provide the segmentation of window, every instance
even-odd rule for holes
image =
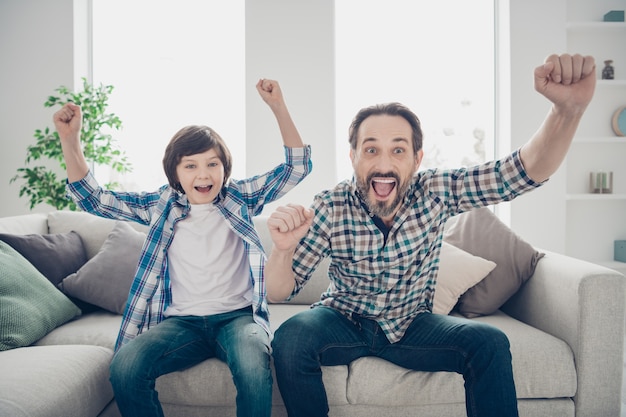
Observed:
[[[243,177],[245,169],[245,92],[244,88],[245,28],[244,0],[215,1],[195,0],[170,1],[166,0],[93,0],[93,77],[95,84],[114,85],[108,108],[121,118],[124,130],[115,133],[115,137],[133,165],[133,172],[121,178],[112,178],[131,191],[153,190],[167,182],[162,166],[164,149],[171,138],[181,127],[192,124],[205,124],[216,130],[224,138],[234,156],[233,177]],[[96,175],[100,181],[109,180],[110,173],[98,167]]]
[[[348,131],[349,123],[360,108],[373,104],[394,101],[401,102],[413,110],[421,120],[424,133],[424,159],[421,168],[466,166],[494,159],[494,113],[495,19],[494,2],[489,0],[462,0],[422,1],[390,0],[383,2],[376,0],[339,0],[335,2],[336,42],[337,163],[339,179],[348,178],[353,174],[349,158]]]
[[[336,162],[339,181],[352,175],[347,138],[348,123],[362,106],[389,101],[399,101],[410,107],[421,119],[425,135],[423,168],[439,167],[444,168],[483,162],[494,157],[494,121],[495,13],[493,0],[444,0],[433,2],[402,0],[335,0],[336,134]],[[169,0],[93,0],[93,82],[115,86],[109,106],[123,121],[124,129],[115,135],[134,167],[133,172],[123,178],[108,178],[111,174],[98,168],[95,175],[102,181],[117,180],[129,191],[151,190],[165,183],[161,162],[165,146],[176,131],[187,124],[206,124],[214,128],[227,142],[234,158],[233,178],[245,178],[245,70],[245,6],[246,0],[183,0],[176,2]]]

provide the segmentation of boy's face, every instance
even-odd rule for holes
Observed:
[[[176,168],[176,175],[188,199],[191,204],[207,204],[212,202],[216,198],[224,183],[224,166],[218,154],[215,149],[210,149],[202,153],[182,157]]]
[[[356,149],[350,153],[358,189],[372,212],[387,221],[391,221],[402,203],[412,177],[419,167],[423,154],[422,149],[415,155],[413,146],[411,125],[402,116],[378,115],[367,117],[362,123],[357,134]]]

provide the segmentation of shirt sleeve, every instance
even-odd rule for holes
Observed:
[[[245,180],[237,181],[238,187],[241,191],[241,197],[245,203],[252,211],[256,215],[260,214],[265,204],[272,202],[280,198],[302,181],[312,171],[311,153],[311,149],[308,145],[301,148],[296,148],[284,147],[285,155],[285,162],[277,166],[265,174],[253,176]]]
[[[547,180],[540,183],[533,180],[527,173],[521,160],[518,149],[506,157],[471,167],[452,170],[433,170],[422,173],[419,180],[420,185],[423,192],[435,195],[446,200],[452,211],[459,213],[475,208],[491,205],[511,200],[544,184]]]
[[[135,193],[131,192],[117,192],[103,189],[98,183],[90,170],[87,175],[82,179],[78,181],[66,184],[66,189],[69,197],[73,199],[82,210],[99,216],[107,218],[138,222],[144,224],[149,224],[150,220],[151,209],[157,204],[161,197],[167,186],[163,186],[158,192]]]

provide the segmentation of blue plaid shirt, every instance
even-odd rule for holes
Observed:
[[[165,310],[171,302],[171,289],[168,269],[167,250],[173,239],[175,223],[189,215],[190,205],[185,195],[166,185],[155,192],[137,193],[106,191],[100,187],[90,172],[84,179],[67,185],[68,192],[83,210],[102,217],[136,222],[150,226],[129,295],[115,349],[163,320]],[[265,204],[278,199],[300,182],[311,170],[310,146],[302,148],[285,148],[285,162],[266,174],[239,181],[231,180],[225,185],[214,203],[235,232],[243,240],[250,267],[250,279],[254,287],[253,302],[254,319],[270,334],[269,317],[263,272],[266,256],[251,218],[260,214]]]
[[[535,183],[526,173],[519,157],[519,150],[507,157],[478,166],[453,170],[427,170],[416,173],[413,181],[386,237],[376,225],[357,193],[355,180],[341,182],[335,188],[318,194],[312,203],[315,214],[312,226],[298,246],[294,256],[293,267],[296,277],[296,283],[292,297],[299,292],[323,258],[331,256],[329,270],[330,286],[313,307],[321,305],[335,308],[350,318],[355,314],[376,320],[392,343],[400,340],[416,315],[422,312],[431,312],[432,308],[444,225],[448,218],[471,209],[510,200],[542,184]]]

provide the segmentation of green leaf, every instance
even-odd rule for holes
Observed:
[[[64,86],[55,89],[59,96],[50,95],[44,103],[44,107],[64,106],[69,101],[82,106],[83,116],[83,124],[81,134],[81,140],[87,162],[91,164],[105,164],[110,166],[118,172],[132,172],[132,166],[128,161],[124,152],[117,147],[112,135],[100,132],[101,128],[105,126],[115,130],[120,130],[122,126],[121,120],[114,113],[107,113],[108,99],[114,88],[110,85],[106,86],[101,84],[96,87],[92,85],[83,77],[83,90],[79,92],[74,92]],[[22,180],[18,195],[28,197],[31,209],[40,204],[48,204],[58,209],[64,209],[77,210],[76,204],[66,197],[65,179],[58,179],[56,173],[42,165],[32,167],[28,166],[32,162],[46,159],[57,162],[62,170],[66,169],[59,136],[57,132],[49,127],[42,129],[36,129],[34,134],[35,144],[28,146],[25,161],[27,166],[17,169],[17,174],[10,179],[10,183]]]

